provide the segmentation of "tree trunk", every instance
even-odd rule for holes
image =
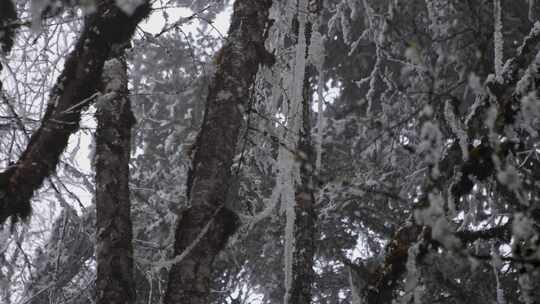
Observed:
[[[11,0],[0,0],[0,53],[7,54],[10,52],[13,46],[15,37],[15,29],[14,24],[17,20],[17,14],[15,8],[15,6]],[[0,79],[0,94],[2,89],[3,85]],[[2,69],[2,65],[0,62],[0,72]]]
[[[61,155],[67,144],[70,135],[77,131],[82,109],[93,101],[93,96],[98,90],[98,85],[105,60],[113,53],[116,53],[127,45],[138,23],[149,13],[150,7],[147,1],[138,7],[132,15],[128,16],[119,9],[113,0],[97,1],[96,12],[86,17],[85,25],[74,49],[66,60],[64,69],[51,93],[50,101],[48,105],[40,127],[32,136],[25,150],[15,165],[0,173],[0,225],[11,216],[13,222],[28,218],[31,211],[30,200],[35,190],[39,188],[47,176],[54,171]]]
[[[313,268],[315,248],[314,238],[316,215],[314,208],[315,202],[313,184],[313,170],[315,163],[314,154],[311,137],[311,125],[310,121],[311,103],[309,80],[307,71],[304,81],[304,93],[302,107],[303,115],[303,119],[298,146],[299,153],[303,156],[301,162],[300,172],[301,184],[296,186],[295,193],[295,221],[294,226],[295,248],[293,255],[292,279],[289,303],[294,304],[307,304],[311,303],[312,297],[312,286],[314,282],[314,272]]]
[[[227,39],[216,57],[216,72],[210,85],[202,127],[197,139],[192,167],[188,177],[188,189],[189,207],[180,214],[175,236],[175,263],[170,270],[168,286],[165,298],[165,304],[182,303],[207,303],[211,279],[212,264],[216,256],[225,245],[229,237],[236,231],[238,223],[236,214],[224,206],[227,195],[235,151],[240,129],[243,123],[243,108],[248,100],[251,87],[260,64],[273,62],[273,58],[265,49],[264,45],[266,30],[268,26],[268,15],[272,0],[236,0]]]
[[[97,294],[97,304],[120,304],[135,303],[135,293],[133,271],[132,226],[130,214],[129,169],[131,130],[134,120],[128,97],[127,76],[127,65],[123,58],[115,58],[106,62],[103,73],[103,96],[97,104],[98,108],[96,113],[97,121],[95,165],[96,175],[96,209],[97,213],[96,230],[96,240],[97,276],[96,280]]]
[[[295,70],[299,68],[304,70],[301,101],[302,118],[297,146],[300,163],[300,183],[295,185],[295,193],[294,248],[292,264],[292,278],[290,288],[286,297],[288,297],[286,303],[297,304],[308,304],[312,302],[312,288],[315,276],[313,268],[315,249],[315,229],[316,213],[314,208],[315,200],[313,184],[313,178],[315,167],[315,155],[311,135],[311,104],[313,92],[310,85],[309,77],[311,73],[307,66],[296,66]],[[312,33],[314,26],[312,21],[317,19],[322,3],[317,3],[316,9],[312,11],[306,1],[297,1],[297,14],[292,24],[299,24],[298,32],[294,33],[297,46],[305,44],[305,49],[297,49],[296,65],[300,65],[298,56],[305,56],[305,63],[309,62],[309,55]]]

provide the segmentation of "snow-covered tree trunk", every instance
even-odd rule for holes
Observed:
[[[135,298],[133,271],[132,225],[130,216],[129,169],[131,130],[134,120],[129,100],[127,96],[127,65],[123,58],[113,58],[105,63],[102,79],[103,85],[102,92],[103,96],[98,100],[96,113],[97,123],[95,160],[96,180],[96,221],[97,295],[96,304],[116,304],[133,303]]]
[[[116,6],[116,0],[96,1],[96,11],[85,18],[85,23],[74,49],[67,58],[64,69],[51,93],[49,102],[39,129],[33,134],[25,150],[15,165],[0,173],[0,224],[4,223],[10,216],[14,222],[20,219],[25,219],[29,217],[31,209],[30,200],[35,190],[39,188],[46,177],[55,170],[61,154],[66,147],[71,134],[78,130],[79,123],[82,109],[94,101],[104,63],[112,53],[116,53],[128,43],[138,23],[149,13],[150,7],[147,1],[143,1],[132,14],[128,15]]]
[[[302,106],[303,118],[298,147],[298,151],[301,156],[300,177],[300,184],[296,185],[295,194],[295,201],[294,240],[295,244],[294,248],[292,266],[292,277],[288,303],[297,304],[306,304],[311,303],[312,297],[312,286],[314,282],[314,272],[313,268],[315,248],[314,240],[316,215],[314,208],[313,170],[315,163],[313,147],[311,137],[311,125],[310,121],[311,103],[311,92],[306,72],[306,78],[304,81],[304,93]]]
[[[310,20],[316,19],[316,14],[307,15],[304,11],[310,11],[307,2],[299,1],[298,22],[300,26],[297,35],[297,56],[296,60],[295,73],[303,72],[303,82],[294,85],[300,85],[302,90],[301,99],[301,126],[299,126],[299,136],[297,146],[300,163],[299,182],[295,185],[294,226],[294,250],[292,254],[292,276],[287,296],[286,303],[299,304],[307,304],[312,302],[312,287],[315,275],[313,269],[315,249],[314,245],[316,214],[314,207],[315,200],[314,196],[313,179],[315,167],[315,156],[311,133],[311,104],[313,93],[309,81],[309,71],[305,68],[308,61],[312,34],[315,29],[313,24]],[[320,7],[315,7],[317,13]],[[298,67],[299,62],[304,66]],[[303,60],[297,57],[304,56]],[[305,14],[302,20],[301,14]],[[301,71],[296,71],[299,67]]]
[[[170,273],[165,299],[165,304],[182,303],[208,303],[213,261],[237,227],[237,217],[235,213],[224,206],[227,195],[235,151],[240,129],[243,123],[244,107],[249,98],[249,93],[260,64],[271,64],[274,58],[265,50],[264,43],[269,21],[268,16],[272,0],[237,0],[234,6],[228,38],[216,57],[216,72],[209,87],[204,118],[196,144],[192,168],[188,178],[188,189],[189,207],[179,214],[178,225],[176,229],[174,250],[175,256]]]

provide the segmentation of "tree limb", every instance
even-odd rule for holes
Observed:
[[[216,71],[209,88],[202,127],[197,139],[192,167],[188,175],[187,193],[190,207],[180,214],[175,235],[174,255],[179,256],[189,249],[188,253],[170,269],[167,289],[164,304],[181,303],[208,303],[213,260],[225,245],[228,239],[238,228],[238,216],[225,206],[231,175],[231,168],[236,152],[236,146],[243,123],[244,108],[260,64],[271,63],[273,58],[264,48],[265,32],[269,23],[269,10],[272,4],[272,0],[237,0],[235,2],[227,40],[215,58]]]
[[[81,34],[74,49],[67,59],[62,73],[52,91],[48,105],[40,127],[32,136],[25,150],[15,165],[0,174],[0,224],[3,224],[10,216],[13,224],[20,219],[26,219],[30,216],[31,210],[30,200],[35,190],[39,188],[47,176],[54,171],[61,155],[67,144],[70,135],[77,131],[83,106],[76,106],[82,101],[88,99],[99,90],[98,85],[105,60],[113,53],[117,52],[128,43],[137,25],[148,13],[150,9],[148,1],[139,6],[131,16],[126,15],[115,4],[113,0],[97,2],[97,10],[87,17]]]

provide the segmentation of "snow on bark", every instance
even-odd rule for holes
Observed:
[[[495,74],[497,81],[502,82],[503,62],[504,59],[503,56],[504,41],[503,34],[503,28],[502,13],[501,0],[494,0],[494,9],[493,7],[494,15],[494,54]]]
[[[129,165],[131,141],[131,127],[134,122],[129,99],[125,96],[128,92],[127,65],[122,59],[114,58],[105,63],[102,77],[104,94],[109,94],[109,98],[104,98],[97,105],[96,115],[97,121],[95,162],[96,178],[96,211],[97,215],[96,228],[96,249],[97,271],[96,285],[97,291],[96,303],[126,304],[135,302],[135,286],[133,276],[133,259],[131,209],[129,182]]]
[[[315,68],[318,74],[317,93],[317,122],[316,127],[317,131],[315,140],[316,144],[315,151],[316,149],[316,155],[315,172],[319,170],[321,166],[322,142],[323,131],[325,127],[324,104],[324,91],[325,79],[324,74],[325,50],[324,41],[325,37],[318,30],[323,21],[322,17],[320,17],[315,24],[312,31],[312,35],[309,47],[309,61]]]
[[[349,286],[351,290],[351,304],[364,304],[363,300],[361,296],[361,291],[357,284],[359,283],[358,280],[360,279],[356,278],[357,275],[351,267],[348,267],[348,274]]]
[[[238,215],[224,205],[229,190],[232,166],[237,152],[236,148],[245,114],[242,109],[248,99],[260,64],[273,65],[273,56],[265,50],[266,31],[269,25],[268,13],[273,1],[268,0],[238,0],[234,3],[232,17],[227,39],[215,58],[216,70],[209,85],[203,121],[196,143],[196,147],[188,177],[187,194],[190,206],[180,212],[175,233],[174,255],[182,257],[180,261],[171,267],[164,303],[192,303],[196,304],[209,303],[210,287],[214,260],[238,228]],[[188,254],[182,255],[187,250]]]
[[[317,116],[317,124],[316,126],[317,130],[315,142],[316,142],[315,151],[316,149],[316,154],[315,171],[318,176],[321,170],[322,164],[322,153],[323,135],[323,131],[326,125],[326,119],[324,115],[324,103],[323,90],[324,76],[321,70],[321,73],[319,77],[319,81],[317,91],[318,98],[317,111],[318,109]]]
[[[371,112],[373,102],[376,92],[377,81],[380,77],[381,71],[382,71],[383,57],[381,46],[385,39],[385,31],[387,30],[387,26],[386,21],[383,25],[381,29],[373,29],[372,27],[374,23],[375,13],[374,9],[370,6],[367,0],[363,0],[363,5],[365,9],[366,18],[370,26],[372,37],[370,37],[374,44],[376,48],[375,52],[376,58],[374,65],[370,74],[367,78],[361,80],[356,84],[360,87],[364,83],[369,81],[369,88],[366,94],[366,99],[368,104],[366,112],[368,116]],[[368,32],[366,29],[366,35]]]
[[[292,151],[281,146],[279,153],[280,160],[278,164],[279,171],[278,178],[281,184],[281,194],[282,210],[286,216],[285,239],[284,258],[285,288],[284,303],[287,304],[289,300],[293,275],[293,257],[295,249],[295,235],[294,231],[296,214],[295,213],[295,185],[300,182],[300,168],[293,151],[297,151],[297,137],[303,122],[302,108],[304,81],[306,69],[306,29],[308,5],[308,0],[298,0],[297,18],[299,27],[294,61],[293,78],[290,91],[293,93],[287,111],[287,125],[288,131],[293,135],[293,139],[291,143]],[[292,0],[293,3],[297,1]]]
[[[324,45],[324,38],[318,30],[313,30],[312,38],[310,44],[310,49],[309,54],[311,61],[315,67],[318,75],[317,92],[317,120],[316,127],[317,131],[315,141],[316,144],[315,149],[316,156],[315,165],[315,171],[318,175],[321,169],[322,157],[322,151],[323,133],[326,123],[324,112],[324,94],[323,96],[325,82],[324,71],[323,69],[325,52]],[[320,17],[318,22],[316,23],[315,28],[318,29],[323,17]]]
[[[516,93],[523,97],[523,96],[527,95],[530,91],[535,89],[535,83],[534,83],[536,76],[540,70],[540,52],[538,52],[535,57],[533,61],[526,70],[525,72],[516,85],[516,90],[515,88]]]
[[[13,222],[30,217],[31,208],[30,201],[34,193],[42,184],[45,178],[54,172],[59,161],[60,156],[66,147],[71,134],[78,130],[82,109],[95,100],[93,96],[98,89],[99,78],[102,73],[104,63],[110,56],[128,43],[139,22],[148,15],[150,8],[148,2],[138,7],[136,12],[131,16],[127,16],[118,9],[111,0],[99,2],[96,12],[85,18],[85,24],[74,49],[66,59],[63,72],[58,78],[54,87],[40,126],[31,137],[28,144],[14,167],[0,173],[0,224],[4,223],[10,216]]]
[[[418,255],[420,252],[420,243],[416,243],[408,249],[408,254],[406,264],[406,268],[407,272],[406,274],[404,290],[405,294],[400,298],[400,303],[404,304],[411,303],[418,304],[422,303],[421,300],[425,287],[420,285],[421,280],[420,275],[420,270],[418,269],[416,260]]]
[[[285,212],[286,216],[285,237],[284,260],[285,288],[284,303],[287,304],[289,300],[291,287],[293,278],[293,256],[295,249],[294,226],[295,218],[296,216],[294,208],[294,194],[292,200],[288,197],[286,204],[291,206],[287,206]]]
[[[303,259],[309,260],[310,248],[296,248],[297,238],[302,245],[310,247],[308,237],[301,229],[312,229],[312,227],[298,227],[310,221],[311,213],[307,210],[305,214],[296,214],[312,203],[311,189],[306,189],[304,184],[307,179],[304,167],[310,165],[310,175],[313,169],[313,164],[309,164],[309,151],[311,143],[309,139],[309,125],[306,130],[305,121],[309,112],[309,106],[306,114],[305,78],[308,61],[321,71],[324,57],[324,52],[321,33],[314,31],[308,15],[309,5],[307,0],[292,0],[285,4],[285,10],[278,20],[278,24],[288,24],[284,29],[287,33],[292,33],[292,48],[294,56],[290,60],[292,68],[290,74],[278,76],[287,85],[285,94],[275,91],[274,99],[281,95],[285,101],[281,103],[282,122],[285,127],[279,134],[280,145],[275,169],[276,175],[276,184],[273,190],[271,199],[274,203],[281,202],[280,212],[285,214],[286,222],[284,234],[284,284],[285,288],[284,303],[292,301],[309,301],[310,282],[296,282],[296,280],[310,280],[309,270],[295,268],[302,267],[308,267]],[[319,98],[320,102],[319,121],[319,127],[322,133],[323,123],[322,112],[322,91],[323,85],[321,76]],[[275,85],[279,79],[274,79],[274,90],[280,87]],[[311,45],[311,39],[316,42]],[[286,38],[283,42],[288,43]]]
[[[505,296],[504,295],[504,291],[501,284],[499,276],[499,270],[502,266],[502,262],[500,258],[499,254],[492,244],[492,257],[493,255],[492,264],[492,268],[494,273],[496,284],[496,294],[497,304],[506,304]]]
[[[351,38],[352,32],[352,28],[349,20],[346,13],[346,9],[348,8],[348,4],[344,0],[337,8],[340,15],[342,33],[343,37],[343,41],[348,45],[352,44]]]
[[[281,201],[280,211],[286,215],[286,223],[284,235],[285,239],[284,252],[284,275],[285,291],[284,302],[287,303],[292,280],[293,255],[295,247],[294,239],[295,205],[295,185],[300,181],[300,170],[299,165],[295,158],[294,150],[291,150],[282,144],[279,149],[276,170],[276,184],[272,194],[272,201]],[[296,126],[291,126],[288,130],[297,134],[299,130],[293,128]],[[281,140],[287,143],[285,135]],[[295,141],[288,143],[296,146]],[[302,115],[300,111],[297,115]]]
[[[526,37],[523,40],[522,44],[517,49],[516,54],[505,62],[501,75],[502,81],[506,86],[513,84],[517,81],[518,73],[520,69],[525,69],[528,65],[529,61],[528,56],[535,50],[535,46],[540,42],[540,21],[536,21]],[[495,79],[490,79],[489,76],[485,83],[489,93],[490,89],[498,89],[500,95],[505,90],[502,90],[493,84]]]
[[[377,80],[381,71],[382,63],[382,53],[380,45],[376,42],[376,60],[373,68],[371,73],[369,77],[370,81],[369,82],[369,89],[366,95],[367,102],[368,102],[367,112],[368,116],[371,112],[372,107],[374,98],[375,97]]]

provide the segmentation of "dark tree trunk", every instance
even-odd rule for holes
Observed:
[[[313,268],[315,248],[314,238],[316,215],[314,208],[313,170],[315,164],[313,147],[311,137],[311,124],[310,120],[311,106],[311,90],[309,85],[308,74],[306,71],[306,77],[304,81],[304,93],[302,106],[303,116],[303,120],[298,147],[299,153],[303,156],[300,171],[301,184],[296,186],[295,195],[295,221],[294,226],[295,248],[293,255],[292,279],[289,303],[294,304],[309,304],[312,300],[312,286],[314,282],[314,272]]]
[[[68,142],[69,136],[77,130],[82,109],[93,101],[92,97],[98,90],[97,86],[99,82],[104,62],[112,53],[116,53],[127,45],[137,25],[148,13],[150,9],[148,1],[139,6],[132,16],[128,16],[118,8],[113,0],[97,1],[97,11],[86,18],[85,25],[74,49],[66,60],[65,66],[51,94],[50,100],[40,127],[32,136],[25,150],[15,165],[0,173],[0,224],[4,223],[7,218],[12,217],[13,222],[27,218],[31,212],[30,200],[35,190],[39,188],[47,176],[55,170],[60,156]]]
[[[133,271],[132,226],[130,214],[129,169],[131,130],[134,120],[131,110],[127,84],[127,65],[123,58],[115,58],[106,62],[103,73],[103,96],[98,104],[96,115],[97,121],[95,163],[96,177],[96,209],[97,213],[96,228],[96,242],[97,276],[96,281],[97,295],[96,304],[120,304],[135,303],[135,293]]]
[[[10,52],[13,46],[15,37],[15,28],[14,24],[17,20],[17,15],[16,11],[15,6],[11,0],[0,0],[0,53],[6,54]],[[2,89],[3,85],[0,79],[0,94]],[[2,65],[0,62],[0,72],[2,69]]]
[[[0,0],[0,48],[1,52],[5,53],[9,53],[13,46],[15,37],[15,24],[14,24],[17,20],[17,15],[14,3],[10,0]]]
[[[266,30],[269,24],[268,15],[272,0],[237,0],[234,5],[234,9],[228,34],[228,38],[216,58],[216,72],[210,85],[203,122],[196,144],[196,149],[188,182],[189,207],[180,214],[176,231],[174,251],[176,256],[175,263],[171,268],[165,300],[165,304],[188,303],[208,303],[212,264],[216,256],[225,245],[229,237],[236,231],[238,223],[236,214],[224,206],[227,195],[231,170],[240,129],[243,123],[243,108],[249,98],[249,93],[260,64],[272,62],[272,56],[266,52],[264,45]]]

